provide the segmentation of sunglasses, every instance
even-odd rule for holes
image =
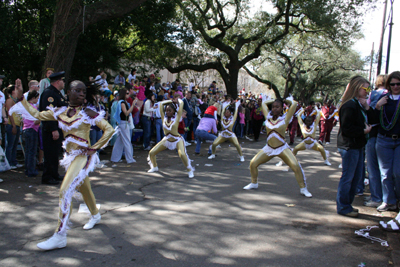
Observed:
[[[361,89],[363,89],[368,93],[370,93],[372,89],[370,88],[372,87],[361,87]]]
[[[395,85],[400,86],[400,82],[398,83],[390,83],[390,86],[397,86]]]

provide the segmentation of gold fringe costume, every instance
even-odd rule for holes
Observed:
[[[273,104],[274,100],[268,100],[264,99],[262,105],[263,112],[266,119],[265,124],[267,131],[267,145],[259,152],[254,156],[250,163],[251,180],[253,184],[257,184],[258,178],[258,166],[269,161],[271,159],[276,156],[280,158],[294,171],[296,180],[298,183],[300,188],[306,188],[306,181],[304,173],[300,165],[285,140],[285,131],[295,112],[297,107],[297,102],[286,98],[285,102],[291,105],[289,109],[285,114],[280,116],[275,121],[268,108],[268,104]]]
[[[158,143],[149,151],[148,162],[151,168],[152,169],[157,167],[156,155],[162,151],[166,149],[173,150],[177,149],[179,156],[186,167],[188,172],[195,170],[191,165],[191,161],[186,151],[185,143],[183,137],[179,134],[178,129],[179,123],[182,116],[183,108],[183,101],[179,99],[179,103],[178,110],[168,123],[168,117],[165,116],[165,105],[172,103],[172,101],[170,100],[163,101],[159,103],[159,107],[161,116],[161,120],[163,121],[163,130],[165,135],[163,139]]]
[[[65,168],[66,173],[60,188],[59,217],[58,224],[55,232],[59,234],[65,235],[68,229],[68,222],[72,209],[72,197],[78,190],[82,195],[83,199],[92,215],[96,215],[98,211],[95,198],[90,185],[88,174],[95,169],[96,164],[100,162],[97,152],[89,156],[80,147],[86,148],[90,150],[97,150],[105,147],[112,136],[114,132],[113,128],[104,118],[106,113],[102,110],[97,116],[93,118],[88,115],[82,106],[76,107],[65,106],[60,108],[46,107],[50,110],[40,112],[34,108],[24,99],[16,105],[10,110],[10,114],[14,112],[21,114],[28,114],[36,119],[42,121],[58,121],[59,128],[63,130],[64,138],[63,147],[66,151],[63,158],[59,164]],[[93,145],[91,145],[89,136],[91,126],[98,126],[103,132],[103,136]],[[71,117],[67,116],[69,109],[75,109],[76,113]]]
[[[226,118],[224,114],[226,110],[230,105],[228,103],[224,103],[222,108],[221,115],[222,121],[221,119],[222,130],[214,141],[212,145],[212,154],[215,155],[216,151],[216,147],[220,144],[228,140],[235,146],[238,152],[239,156],[243,156],[241,147],[235,134],[232,129],[236,121],[237,116],[238,112],[238,108],[240,104],[239,100],[238,102],[235,103],[235,110],[234,115],[229,118]]]
[[[325,161],[327,158],[327,152],[323,147],[323,146],[318,143],[316,137],[315,139],[316,133],[316,125],[318,125],[321,117],[321,112],[317,112],[317,110],[315,110],[316,115],[317,115],[315,120],[309,130],[302,120],[301,116],[304,112],[304,110],[303,109],[297,116],[300,127],[304,140],[296,146],[293,150],[293,154],[296,156],[298,152],[298,151],[305,150],[311,150],[319,151]]]

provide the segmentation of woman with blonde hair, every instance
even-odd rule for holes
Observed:
[[[336,203],[337,201],[337,213],[345,216],[354,217],[358,217],[358,210],[353,208],[352,205],[356,192],[357,186],[363,175],[363,161],[364,163],[363,149],[367,142],[367,136],[372,127],[368,124],[370,118],[374,117],[374,113],[367,103],[367,95],[371,90],[369,82],[364,78],[360,76],[355,76],[350,81],[342,98],[342,104],[339,111],[339,117],[340,125],[337,142],[338,149],[342,159],[342,175],[339,182]]]

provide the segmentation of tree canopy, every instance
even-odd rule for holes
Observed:
[[[275,46],[284,46],[285,36],[292,36],[304,33],[313,34],[317,36],[323,35],[338,45],[344,46],[350,44],[360,28],[360,24],[358,20],[362,14],[362,7],[374,1],[349,0],[329,1],[322,0],[304,1],[291,0],[283,1],[265,1],[267,8],[256,11],[250,9],[251,1],[243,0],[191,0],[177,1],[180,17],[174,22],[182,29],[186,29],[187,35],[193,36],[193,42],[176,42],[164,47],[166,53],[162,53],[162,59],[155,55],[152,59],[158,59],[169,71],[176,73],[188,69],[201,72],[210,69],[214,69],[218,71],[224,81],[228,93],[236,95],[239,70],[253,60],[259,57],[264,49],[269,49]]]

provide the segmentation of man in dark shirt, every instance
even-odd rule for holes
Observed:
[[[61,151],[62,131],[59,129],[57,121],[43,121],[42,124],[43,129],[42,133],[44,157],[44,169],[42,177],[42,184],[57,185],[63,178],[58,174],[59,156]],[[60,91],[64,89],[65,84],[64,80],[65,72],[57,72],[49,76],[51,85],[44,90],[40,98],[39,111],[43,111],[47,110],[47,107],[58,107],[67,106],[67,103]]]

